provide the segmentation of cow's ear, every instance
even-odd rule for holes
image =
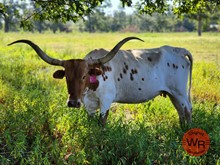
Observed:
[[[93,68],[89,70],[88,74],[91,75],[101,75],[103,73],[101,69],[97,68]]]
[[[65,75],[65,71],[63,70],[58,70],[54,72],[53,77],[53,78],[58,79],[62,79]]]

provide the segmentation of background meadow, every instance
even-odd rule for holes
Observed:
[[[205,33],[200,37],[193,33],[96,33],[92,34],[86,33],[65,33],[53,34],[48,32],[43,34],[33,33],[0,33],[0,151],[0,164],[112,164],[211,164],[220,164],[220,46],[220,33]],[[33,41],[51,56],[59,59],[82,58],[93,49],[100,48],[110,49],[122,39],[129,36],[137,36],[146,42],[130,41],[124,45],[121,49],[147,48],[158,47],[164,45],[169,45],[187,48],[194,56],[192,97],[193,101],[193,127],[204,129],[210,135],[211,143],[209,150],[205,155],[198,157],[189,156],[183,149],[181,145],[182,136],[187,130],[181,130],[178,118],[178,114],[168,98],[158,97],[146,103],[130,105],[126,104],[114,104],[111,109],[106,127],[98,126],[98,115],[93,119],[89,119],[84,108],[74,109],[66,107],[67,92],[65,80],[56,80],[52,78],[52,73],[61,67],[51,66],[42,61],[30,47],[24,44],[18,44],[8,47],[7,44],[19,39],[28,39]]]

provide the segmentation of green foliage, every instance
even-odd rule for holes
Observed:
[[[211,0],[207,1],[203,0],[183,0],[185,1],[178,0],[174,0],[173,3],[173,10],[175,14],[181,15],[183,13],[189,14],[202,13],[211,12],[215,10],[215,9],[219,9],[220,5],[220,4],[219,0]]]
[[[20,2],[16,0],[12,4],[11,2],[7,3],[6,2],[0,3],[0,14],[4,15],[7,19],[10,19],[10,21],[15,20],[14,17],[15,17],[20,20],[20,26],[25,29],[31,30],[33,27],[33,20],[42,21],[52,21],[57,23],[60,22],[66,23],[67,21],[71,21],[75,22],[83,18],[89,14],[95,7],[100,6],[103,1],[104,0],[94,0],[90,1],[84,0],[77,1],[65,0],[41,1],[35,0],[31,1],[27,10],[27,2],[23,2],[23,1]],[[20,13],[19,10],[23,10]]]
[[[89,16],[101,6],[104,7],[109,6],[110,2],[102,0],[80,0],[76,1],[68,0],[61,0],[45,1],[33,0],[28,6],[26,1],[22,1],[14,0],[13,3],[4,1],[0,3],[0,14],[12,22],[15,20],[19,20],[20,26],[27,30],[31,30],[33,27],[33,21],[49,21],[58,23],[59,22],[65,23],[69,21],[76,22],[81,19],[85,20],[85,17]],[[127,6],[131,7],[135,7],[140,15],[146,14],[151,15],[154,13],[161,13],[165,14],[169,13],[173,11],[178,16],[185,14],[198,14],[209,12],[213,13],[219,10],[219,0],[213,0],[209,1],[201,0],[175,0],[171,2],[164,0],[143,0],[139,1],[135,4],[130,0],[120,0],[123,7]]]
[[[91,12],[96,6],[100,5],[103,1],[104,0],[95,0],[89,1],[83,0],[72,2],[74,1],[66,0],[56,0],[52,1],[45,1],[47,2],[41,1],[34,1],[37,9],[41,10],[40,11],[34,15],[35,19],[40,20],[52,20],[57,21],[61,20],[63,22],[70,21],[70,20],[74,21],[74,22]]]
[[[211,57],[213,53],[219,53],[219,34],[215,33],[210,33],[206,34],[200,38],[195,38],[195,35],[190,33],[168,33],[158,34],[154,33],[124,34],[113,33],[105,34],[91,34],[83,33],[61,34],[32,34],[24,33],[18,34],[14,33],[2,34],[0,36],[0,113],[0,164],[99,164],[188,164],[192,165],[203,164],[219,164],[220,160],[219,132],[220,110],[219,102],[220,98],[219,69],[219,64],[216,59],[219,55]],[[143,104],[128,105],[126,104],[116,104],[112,106],[106,127],[98,126],[98,114],[93,118],[88,118],[87,114],[84,108],[76,109],[67,108],[65,102],[67,95],[66,85],[64,80],[56,80],[52,78],[52,74],[58,68],[54,66],[50,66],[42,61],[30,47],[20,44],[8,47],[5,45],[19,38],[26,38],[32,40],[51,56],[63,59],[74,58],[82,58],[87,53],[93,49],[102,47],[111,49],[113,45],[126,36],[135,36],[145,39],[146,43],[138,42],[130,42],[124,45],[123,49],[134,48],[148,48],[166,44],[184,47],[190,50],[194,56],[193,81],[193,87],[192,91],[193,101],[193,122],[192,127],[198,127],[203,129],[209,134],[211,141],[211,146],[209,150],[205,155],[198,157],[189,156],[183,149],[181,144],[182,137],[186,130],[180,130],[178,115],[168,98],[158,97],[153,100]]]
[[[4,15],[5,11],[5,7],[2,2],[1,4],[0,2],[0,14]]]
[[[202,21],[205,20],[207,21],[209,18],[209,21],[212,14],[213,16],[213,13],[218,13],[219,9],[220,9],[219,2],[218,0],[205,1],[203,0],[197,1],[199,0],[187,0],[182,2],[177,0],[175,0],[173,10],[174,14],[181,15],[184,13],[188,14],[190,18],[194,19],[198,21],[198,35],[201,36],[202,28]],[[209,24],[205,23],[207,24],[205,25],[211,25]]]
[[[150,0],[140,0],[142,1],[138,2],[138,11],[142,14],[147,14],[151,15],[156,12],[157,13],[164,13],[168,11],[169,11],[169,6],[166,0],[158,0],[154,1]]]
[[[203,101],[208,100],[211,102],[218,103],[219,105],[220,101],[219,93],[220,89],[219,83],[220,77],[220,70],[219,66],[212,63],[197,63],[194,67],[196,68],[193,73],[193,74],[197,75],[197,81],[203,83],[196,83],[192,85],[197,87],[194,89],[193,90],[195,91],[194,98],[195,100],[199,99],[199,101]],[[204,89],[205,87],[205,91]],[[210,92],[207,92],[208,91]]]

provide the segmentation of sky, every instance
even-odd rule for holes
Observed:
[[[105,9],[106,13],[108,14],[112,14],[114,11],[119,10],[119,5],[122,5],[120,0],[111,0],[112,7],[107,9]],[[130,7],[125,7],[124,10],[127,14],[132,14],[134,10],[134,8]],[[133,0],[134,5],[138,0]]]

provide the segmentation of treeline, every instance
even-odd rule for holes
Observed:
[[[178,32],[187,31],[189,32],[198,30],[198,15],[185,15],[181,18],[177,18],[172,12],[164,14],[142,15],[135,13],[127,15],[123,9],[116,11],[111,14],[106,14],[105,9],[106,8],[100,7],[95,9],[93,13],[89,15],[83,20],[76,23],[72,23],[68,22],[67,23],[55,22],[57,23],[46,21],[36,21],[32,22],[32,27],[31,31],[36,31],[41,32],[49,30],[53,31],[55,34],[57,31],[66,32],[70,32],[74,30],[84,31],[92,33],[97,32]],[[12,16],[15,11],[20,12],[24,12],[31,9],[31,4],[20,4],[16,1],[18,3],[13,3],[10,8],[7,9],[7,17],[0,14],[0,28],[6,32],[13,31],[18,31],[21,29],[19,23],[19,18]],[[219,22],[219,11],[212,14],[208,13],[203,15],[199,23],[202,27],[202,31],[219,31],[220,27],[218,26]]]
[[[153,14],[152,16],[148,15],[140,15],[136,14],[128,15],[123,11],[115,11],[113,15],[105,15],[104,12],[96,11],[97,12],[90,16],[79,26],[79,31],[98,32],[114,32],[118,31],[123,32],[164,32],[185,31],[195,31],[197,27],[196,25],[196,21],[186,16],[184,18],[180,19],[176,18],[172,13],[164,15],[160,14]],[[206,30],[210,30],[207,27]]]

